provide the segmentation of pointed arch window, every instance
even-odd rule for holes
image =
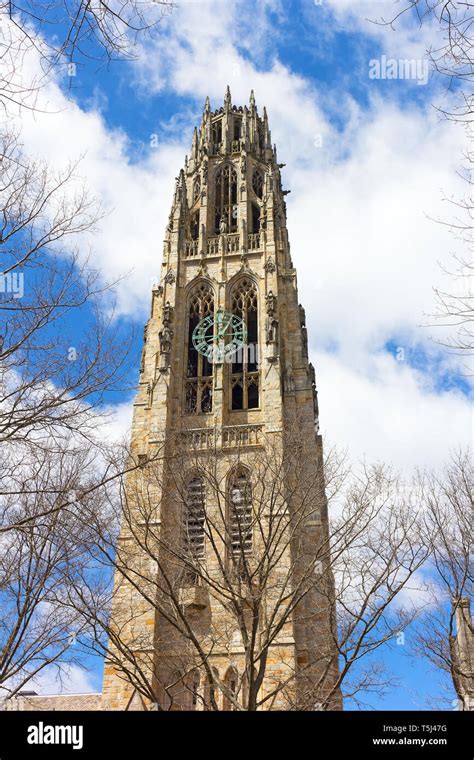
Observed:
[[[201,190],[201,185],[200,178],[201,177],[197,176],[194,181],[193,188],[193,203],[194,203],[199,199]]]
[[[199,212],[198,210],[193,213],[191,217],[190,224],[191,240],[198,240],[199,236]]]
[[[252,233],[256,233],[260,231],[260,208],[257,203],[251,203],[252,219]]]
[[[217,170],[215,178],[215,233],[221,232],[221,223],[224,222],[225,232],[235,232],[237,229],[237,172],[233,165],[226,163]]]
[[[222,142],[222,119],[217,120],[212,126],[212,142],[213,152],[216,153],[219,151],[220,146]]]
[[[202,281],[192,292],[189,299],[188,318],[187,364],[185,386],[185,413],[190,414],[212,413],[213,375],[213,366],[209,359],[195,349],[192,338],[193,332],[198,323],[206,317],[213,315],[214,311],[214,297],[212,289],[208,283]],[[209,337],[213,336],[213,320],[208,327]]]
[[[249,278],[243,278],[233,288],[231,294],[232,313],[241,318],[247,327],[247,344],[235,354],[234,360],[231,366],[231,398],[232,410],[254,409],[259,407],[259,382],[258,357],[258,297],[256,284]]]
[[[218,696],[216,688],[216,681],[219,677],[218,672],[216,668],[212,668],[212,678],[208,674],[205,681],[204,696],[204,710],[209,711],[214,710],[213,701],[216,705],[218,702]]]
[[[197,709],[199,697],[200,679],[199,673],[196,671],[191,674],[190,681],[190,688],[191,692],[190,707],[191,710],[195,710]]]
[[[235,705],[232,700],[230,694],[235,699],[237,697],[238,687],[238,674],[234,667],[229,667],[225,677],[225,685],[227,689],[230,693],[229,697],[225,695],[223,701],[224,710],[230,711],[237,709]]]
[[[184,508],[183,531],[183,543],[186,565],[185,580],[187,584],[194,585],[198,584],[200,578],[197,568],[204,558],[205,554],[205,486],[202,477],[194,477],[187,483]]]
[[[239,117],[234,116],[233,125],[233,140],[238,142],[241,138],[242,130],[242,119]]]
[[[252,179],[252,188],[256,196],[261,200],[263,196],[263,176],[260,170],[256,169],[253,174]]]
[[[229,491],[229,550],[232,558],[237,567],[241,567],[244,563],[246,558],[252,553],[253,543],[253,524],[252,493],[249,473],[245,470],[239,470],[231,476]]]

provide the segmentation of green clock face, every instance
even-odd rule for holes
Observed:
[[[233,354],[246,343],[247,333],[246,326],[241,318],[233,314],[218,310],[215,315],[210,315],[201,320],[196,326],[192,334],[193,347],[211,362],[220,363]]]

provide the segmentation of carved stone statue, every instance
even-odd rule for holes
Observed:
[[[273,314],[267,316],[266,325],[266,343],[277,343],[278,337],[278,320]]]
[[[164,325],[169,325],[171,322],[171,306],[169,301],[167,301],[164,307],[163,312],[163,321]]]
[[[275,264],[272,257],[270,256],[269,256],[264,266],[265,271],[266,271],[270,274],[274,273],[276,268]]]
[[[168,324],[169,323],[164,323],[163,326],[159,332],[160,352],[162,354],[170,354],[171,348],[173,334]]]
[[[176,277],[172,268],[171,267],[165,276],[164,281],[168,284],[172,284],[176,281]]]
[[[227,222],[225,218],[223,216],[220,221],[219,228],[221,236],[222,235],[227,233]]]
[[[272,315],[275,313],[276,309],[276,298],[271,289],[266,296],[266,301],[267,313],[268,315]]]

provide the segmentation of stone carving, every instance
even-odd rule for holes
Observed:
[[[272,315],[275,313],[276,309],[276,298],[271,289],[266,296],[266,300],[267,314]]]
[[[227,222],[225,218],[221,218],[219,226],[220,234],[222,235],[227,233]]]
[[[278,339],[278,321],[274,315],[268,315],[266,322],[266,343],[272,343],[276,344]]]
[[[266,342],[270,347],[267,357],[269,361],[275,361],[277,354],[278,330],[279,322],[276,315],[276,298],[271,289],[266,296],[266,308],[267,312],[266,323]]]
[[[276,269],[276,267],[272,257],[270,256],[269,256],[264,266],[265,271],[270,274],[274,273]]]
[[[172,284],[176,281],[176,277],[172,268],[170,269],[169,269],[164,279],[164,281],[168,284]]]
[[[159,367],[160,371],[167,371],[170,363],[170,355],[172,344],[173,332],[170,327],[171,317],[171,307],[168,301],[163,309],[163,325],[158,334],[160,349],[160,360]]]
[[[164,324],[159,333],[160,349],[161,354],[169,354],[171,350],[171,346],[173,334],[170,328],[167,324]]]
[[[163,323],[169,325],[171,322],[171,312],[172,314],[171,306],[169,301],[167,301],[164,307],[163,312]]]

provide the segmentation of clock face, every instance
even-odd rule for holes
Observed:
[[[228,357],[232,356],[238,349],[245,345],[247,337],[247,332],[245,324],[241,318],[233,314],[218,310],[215,315],[211,314],[201,320],[196,326],[192,334],[194,348],[211,362],[221,363]]]

